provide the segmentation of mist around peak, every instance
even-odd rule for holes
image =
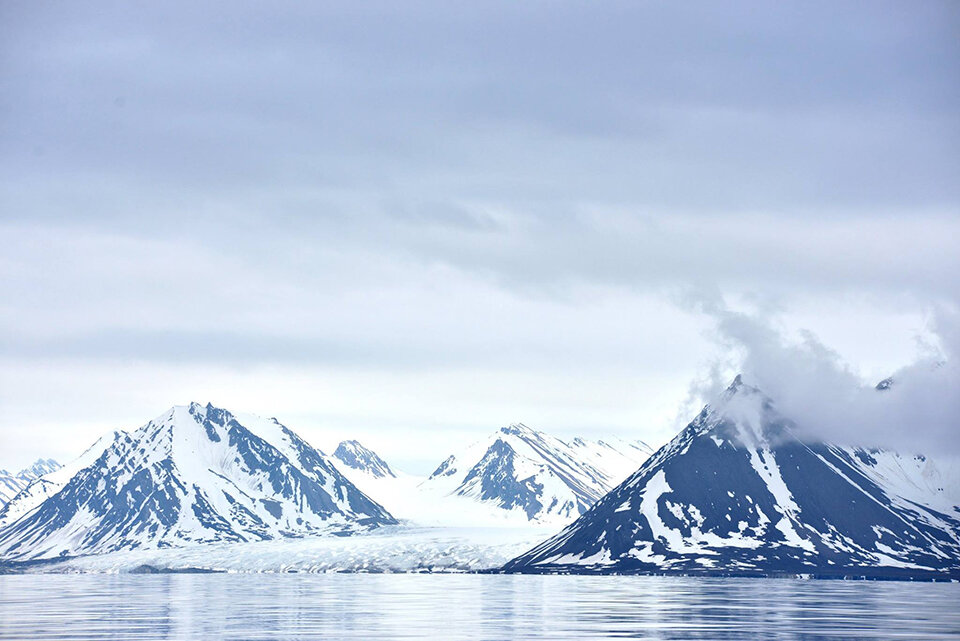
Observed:
[[[750,313],[731,310],[720,298],[703,298],[695,305],[714,320],[712,337],[722,348],[723,356],[709,364],[703,376],[692,384],[683,412],[688,420],[698,405],[719,401],[733,380],[757,388],[773,401],[778,412],[796,423],[797,435],[807,440],[859,446],[888,448],[907,453],[933,452],[960,455],[960,313],[954,308],[940,305],[931,312],[928,328],[934,340],[921,343],[915,360],[900,367],[881,380],[866,380],[853,366],[810,331],[802,331],[796,339],[779,326],[774,313]]]

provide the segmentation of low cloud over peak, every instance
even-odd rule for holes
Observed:
[[[701,308],[713,318],[712,338],[723,348],[722,357],[714,361],[707,375],[691,388],[691,403],[716,397],[729,381],[731,371],[740,371],[746,383],[756,386],[771,398],[780,412],[795,422],[801,436],[814,440],[869,447],[888,447],[907,453],[960,453],[960,368],[958,364],[960,345],[957,341],[960,316],[956,308],[941,306],[931,312],[930,330],[934,340],[922,345],[915,360],[898,368],[878,386],[881,381],[866,380],[834,350],[824,344],[811,331],[801,331],[797,337],[790,337],[777,322],[775,315],[730,310],[720,299],[701,299]]]

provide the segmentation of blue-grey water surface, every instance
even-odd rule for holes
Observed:
[[[960,638],[960,584],[664,577],[461,575],[343,575],[172,574],[163,575],[0,575],[0,639],[286,639],[593,639],[616,638],[659,639],[929,639]]]

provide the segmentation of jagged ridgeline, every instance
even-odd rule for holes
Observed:
[[[811,574],[825,576],[960,577],[960,511],[955,480],[945,478],[934,463],[922,456],[904,456],[893,452],[842,447],[798,438],[794,423],[777,412],[774,402],[757,389],[744,384],[738,378],[714,406],[707,406],[682,432],[626,480],[558,534],[507,564],[506,572],[660,572],[742,574]]]
[[[375,478],[396,478],[396,475],[387,463],[373,451],[364,446],[356,440],[341,441],[332,455],[348,467],[367,474]]]
[[[10,472],[4,469],[0,469],[0,508],[7,503],[22,490],[35,480],[60,468],[60,464],[56,460],[40,458],[29,466],[15,473]]]
[[[135,548],[161,548],[196,542],[261,540],[326,532],[346,532],[397,522],[384,508],[364,494],[338,471],[329,459],[275,419],[232,414],[224,409],[196,404],[177,406],[137,430],[116,433],[100,441],[76,462],[24,489],[0,513],[0,557],[7,559],[45,558]]]
[[[565,522],[583,513],[649,456],[651,450],[642,442],[614,441],[615,445],[604,441],[589,441],[579,438],[567,442],[521,424],[515,424],[501,429],[486,439],[443,461],[425,482],[425,486],[440,489],[453,496],[465,497],[523,515],[527,520],[545,522]]]

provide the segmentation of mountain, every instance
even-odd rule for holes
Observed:
[[[368,449],[355,440],[341,441],[332,456],[348,467],[365,473],[375,478],[397,477],[386,462],[374,452]]]
[[[59,468],[60,464],[56,460],[40,458],[31,465],[14,474],[4,469],[0,469],[0,508],[7,503],[34,480]]]
[[[95,443],[76,459],[32,481],[18,494],[0,510],[0,530],[12,523],[41,504],[48,498],[59,492],[79,471],[95,462],[102,452],[112,443],[127,433],[120,431],[115,431],[110,434],[100,438]]]
[[[628,444],[622,441],[620,449],[606,442],[592,442],[576,439],[569,443],[530,428],[522,424],[515,424],[500,429],[488,439],[477,443],[458,455],[452,455],[442,462],[423,484],[425,488],[452,496],[466,497],[522,515],[525,520],[541,522],[562,522],[580,515],[629,473],[637,468],[649,454],[640,443]]]
[[[132,432],[114,432],[61,471],[40,478],[0,511],[0,558],[7,560],[46,558],[133,548],[160,548],[200,542],[261,540],[326,532],[342,533],[396,522],[392,516],[344,477],[330,460],[276,420],[235,414],[211,405],[177,406]]]
[[[568,572],[770,574],[810,574],[822,576],[926,577],[960,574],[960,494],[954,473],[921,456],[904,456],[893,452],[843,447],[798,439],[796,425],[778,412],[773,401],[737,378],[716,404],[707,406],[679,435],[653,455],[643,466],[573,523],[553,537],[506,564],[505,572]]]
[[[48,458],[47,459],[39,458],[31,465],[21,470],[18,474],[18,478],[28,482],[55,470],[59,469],[61,466],[56,460]]]

